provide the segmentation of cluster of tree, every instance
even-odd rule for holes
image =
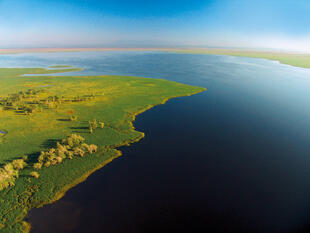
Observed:
[[[98,147],[93,144],[86,144],[85,139],[81,136],[76,134],[72,134],[66,138],[61,141],[61,143],[58,142],[56,148],[52,148],[47,151],[41,151],[37,161],[32,167],[36,169],[41,169],[43,166],[48,167],[62,162],[65,158],[71,159],[75,156],[83,157],[83,156],[97,152]],[[23,169],[27,165],[26,161],[28,156],[24,156],[20,159],[16,159],[0,168],[0,191],[8,187],[15,185],[15,181],[19,175],[19,171]],[[35,171],[31,171],[30,175],[35,178],[39,178],[39,173]]]
[[[21,159],[16,159],[0,168],[0,191],[10,186],[14,186],[15,185],[15,181],[18,177],[19,175],[19,171],[23,169],[27,164],[25,161],[27,158],[28,157],[24,157]]]
[[[0,108],[2,108],[2,110],[13,110],[25,113],[26,114],[30,114],[36,112],[42,111],[42,106],[37,106],[41,103],[38,99],[38,95],[42,92],[44,92],[44,90],[38,90],[30,89],[26,91],[21,91],[17,93],[11,94],[6,97],[2,98],[0,96]]]
[[[88,121],[89,125],[89,129],[90,133],[93,133],[94,130],[98,128],[98,124],[99,124],[100,128],[104,128],[104,122],[98,121],[98,122],[97,124],[97,120],[95,119],[92,121]]]
[[[47,151],[41,151],[40,156],[39,154],[38,161],[32,166],[36,169],[41,169],[42,166],[48,167],[52,165],[55,165],[62,162],[63,160],[67,158],[72,160],[74,156],[78,156],[82,157],[88,154],[91,154],[97,152],[97,146],[93,144],[89,145],[85,143],[85,139],[79,135],[75,134],[72,134],[65,139],[64,138],[60,144],[58,141],[56,148],[52,148]]]
[[[65,98],[64,96],[58,97],[60,96],[49,96],[46,98],[39,98],[39,94],[46,91],[42,90],[38,90],[30,89],[26,91],[21,91],[17,93],[8,95],[7,97],[0,97],[0,111],[5,110],[14,110],[27,115],[37,112],[41,112],[44,108],[51,109],[55,108],[59,108],[62,103],[67,102],[76,102],[92,100],[96,96],[92,95],[85,95],[81,97],[77,96],[72,98]]]

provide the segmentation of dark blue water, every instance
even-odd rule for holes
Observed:
[[[310,232],[310,70],[288,66],[265,60],[224,56],[178,54],[142,52],[94,52],[90,53],[65,53],[10,55],[0,56],[0,67],[45,67],[49,65],[66,64],[85,68],[78,75],[115,74],[167,79],[208,88],[207,92],[189,97],[174,99],[164,105],[158,106],[138,116],[135,123],[137,129],[146,133],[146,138],[132,146],[121,148],[124,155],[89,177],[87,181],[73,188],[59,201],[51,205],[31,211],[30,220],[34,227],[33,232],[105,232],[109,233],[174,232]]]

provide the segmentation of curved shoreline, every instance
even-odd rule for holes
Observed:
[[[141,133],[141,136],[136,138],[137,139],[130,140],[114,146],[113,148],[116,149],[116,155],[106,160],[99,164],[98,165],[98,166],[87,172],[83,175],[71,183],[65,186],[64,186],[63,190],[55,194],[55,195],[53,199],[43,203],[41,203],[36,207],[26,210],[27,212],[26,220],[30,211],[35,208],[40,208],[46,205],[52,204],[53,203],[61,199],[70,189],[87,180],[88,177],[96,171],[102,168],[106,165],[113,161],[113,160],[122,156],[122,152],[118,149],[117,148],[124,146],[129,146],[134,143],[140,141],[145,136],[144,132],[137,131]],[[156,104],[150,105],[140,111],[131,114],[131,121],[129,122],[131,130],[135,130],[134,124],[133,124],[137,116],[142,113],[156,106],[164,104],[169,100],[174,98],[183,97],[194,95],[207,90],[204,87],[203,91],[199,91],[191,93],[191,94],[180,96],[173,96],[165,98],[160,103]],[[30,233],[31,229],[31,223],[27,222],[27,229],[26,227],[24,233]]]
[[[112,89],[117,88],[124,89],[124,85],[119,86],[125,82],[136,83],[138,84],[131,89],[137,90],[138,98],[141,93],[144,98],[137,100],[136,92],[126,92],[128,88],[121,93],[111,91],[111,96],[117,100],[112,99],[112,107],[104,111],[96,112],[98,107],[92,105],[88,108],[84,106],[78,108],[80,114],[87,109],[93,110],[95,112],[86,112],[82,119],[86,122],[91,118],[100,119],[105,113],[108,117],[103,117],[106,123],[121,124],[122,127],[120,132],[116,132],[111,134],[103,134],[104,131],[98,132],[97,139],[88,134],[88,139],[100,147],[99,152],[91,156],[85,156],[78,157],[72,160],[66,160],[62,163],[49,169],[40,170],[40,179],[31,179],[29,174],[33,170],[32,163],[23,170],[19,178],[15,180],[14,187],[6,190],[1,193],[1,197],[3,204],[0,210],[0,232],[30,232],[31,226],[27,221],[27,216],[31,209],[38,208],[51,203],[55,202],[63,197],[69,189],[86,180],[88,176],[112,161],[122,154],[118,147],[127,146],[140,140],[145,136],[144,133],[136,130],[133,123],[137,115],[157,105],[164,104],[170,99],[178,97],[189,96],[207,90],[201,87],[188,85],[163,79],[153,79],[154,87],[148,87],[149,79],[137,77],[121,76],[105,76],[105,80],[100,76],[91,76],[95,80],[90,80],[77,76],[51,76],[61,85],[63,81],[72,80],[66,85],[75,87],[75,78],[79,78],[86,85],[92,85],[91,81],[98,82],[99,86],[95,90],[102,92],[108,83]],[[57,73],[68,71],[63,69],[53,71],[41,68],[2,68],[0,75],[7,77],[12,76],[7,81],[9,87],[14,87],[22,81],[23,74],[27,73],[34,74]],[[17,116],[12,120],[21,120],[20,125],[9,128],[13,137],[20,126],[27,126],[28,120]],[[18,147],[17,151],[13,151],[17,156],[30,153],[23,150],[26,148]],[[37,84],[46,83],[45,77],[41,77],[36,78]],[[34,144],[31,149],[38,152],[41,149]],[[57,115],[51,115],[52,119],[59,117],[63,117],[62,112]],[[46,120],[39,124],[40,118],[37,117],[38,127],[43,124]],[[64,134],[55,134],[58,139]],[[107,102],[101,103],[101,107],[106,106]],[[7,153],[6,147],[0,148]],[[44,139],[48,140],[53,136],[49,136]],[[114,121],[113,114],[118,117]],[[7,88],[6,94],[12,88]],[[57,87],[53,93],[58,93]],[[38,140],[39,138],[31,138],[31,140]],[[27,81],[32,82],[31,76]],[[68,69],[76,71],[81,69]],[[123,97],[128,95],[128,99]],[[69,96],[72,92],[68,91]]]

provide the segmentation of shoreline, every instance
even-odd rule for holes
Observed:
[[[1,193],[3,201],[8,200],[16,200],[22,197],[21,201],[8,201],[0,210],[0,232],[31,232],[31,223],[27,222],[29,220],[28,216],[32,209],[39,208],[45,205],[51,204],[62,198],[66,193],[71,188],[84,181],[97,170],[121,156],[121,146],[126,146],[139,141],[144,137],[144,133],[139,131],[135,130],[134,123],[136,116],[155,106],[166,103],[169,99],[193,95],[206,90],[205,88],[180,83],[163,79],[153,79],[154,89],[151,88],[151,93],[146,92],[149,90],[147,84],[150,80],[146,78],[123,76],[111,76],[105,75],[106,79],[101,79],[100,75],[98,76],[92,76],[99,85],[96,90],[104,91],[106,87],[112,80],[111,87],[115,88],[124,82],[131,81],[139,85],[130,88],[141,88],[141,93],[145,96],[145,100],[135,103],[135,93],[125,93],[128,98],[133,98],[132,102],[126,99],[122,99],[124,95],[113,94],[114,98],[119,97],[119,102],[113,102],[112,108],[108,111],[115,111],[119,118],[115,123],[121,123],[125,126],[123,134],[117,133],[107,136],[100,133],[100,137],[111,137],[107,143],[96,143],[100,148],[98,152],[92,156],[79,157],[71,161],[67,160],[52,168],[40,171],[40,179],[36,180],[29,177],[29,172],[34,169],[30,166],[25,168],[14,184],[16,188],[9,189]],[[36,74],[57,73],[81,70],[78,68],[49,70],[45,68],[1,68],[3,75],[12,76],[8,80],[8,86],[18,88],[20,85],[22,74]],[[75,87],[76,78],[78,78],[88,86],[90,82],[83,77],[75,76],[54,76],[55,80],[61,84],[71,78],[71,82],[66,86]],[[86,120],[92,117],[99,118],[106,112],[100,112],[100,117],[95,110],[94,114],[90,113],[83,116]],[[38,85],[46,82],[45,77],[37,77]],[[20,119],[16,116],[13,120],[23,120],[19,123],[22,125],[27,121],[24,118]],[[132,109],[128,112],[122,104],[127,103]],[[52,119],[63,116],[61,111],[58,115],[51,115]],[[2,93],[6,96],[12,89],[8,89]],[[109,114],[105,120],[113,122]],[[21,147],[19,154],[23,153],[30,154],[26,152]],[[160,91],[159,87],[166,87],[165,91]],[[85,105],[76,111],[84,111]],[[14,127],[7,129],[14,133],[15,132]],[[37,145],[32,145],[33,149],[37,152]],[[52,93],[57,93],[58,89],[54,89]],[[72,94],[69,90],[68,95]],[[7,155],[8,159],[12,159]],[[49,182],[52,178],[53,182]],[[61,176],[58,175],[61,171]]]
[[[98,170],[103,168],[106,165],[112,162],[113,160],[118,158],[122,156],[122,151],[118,147],[129,146],[134,143],[138,142],[145,137],[145,136],[144,132],[137,131],[141,133],[141,136],[136,138],[137,139],[130,140],[114,146],[113,145],[112,149],[116,150],[116,155],[106,160],[101,163],[96,167],[91,170],[90,170],[80,177],[71,183],[65,186],[62,191],[56,193],[53,199],[43,203],[41,203],[36,207],[26,210],[27,214],[25,218],[21,221],[26,220],[25,222],[27,226],[23,232],[24,233],[30,233],[32,228],[31,224],[28,220],[28,215],[31,210],[36,208],[40,208],[46,205],[52,204],[56,202],[66,195],[66,193],[72,188],[76,186],[81,183],[85,182],[89,176]],[[129,122],[131,130],[135,130],[134,123],[135,120],[137,116],[150,109],[156,106],[162,105],[164,104],[171,99],[176,98],[191,96],[205,91],[208,90],[204,87],[202,91],[197,91],[186,95],[178,96],[173,96],[165,98],[160,103],[156,104],[150,105],[140,111],[131,114],[131,121]]]

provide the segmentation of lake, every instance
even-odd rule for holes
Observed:
[[[109,233],[196,232],[310,232],[310,74],[310,70],[280,64],[276,62],[260,59],[225,56],[179,54],[156,52],[78,52],[74,53],[51,53],[0,55],[0,67],[46,67],[50,65],[71,65],[85,69],[72,75],[124,75],[166,79],[206,87],[207,91],[193,96],[173,99],[138,116],[134,124],[137,129],[146,133],[146,138],[128,147],[122,147],[123,156],[91,175],[86,181],[69,190],[62,199],[53,204],[30,211],[29,220],[33,225],[33,233],[42,232],[96,232]]]

